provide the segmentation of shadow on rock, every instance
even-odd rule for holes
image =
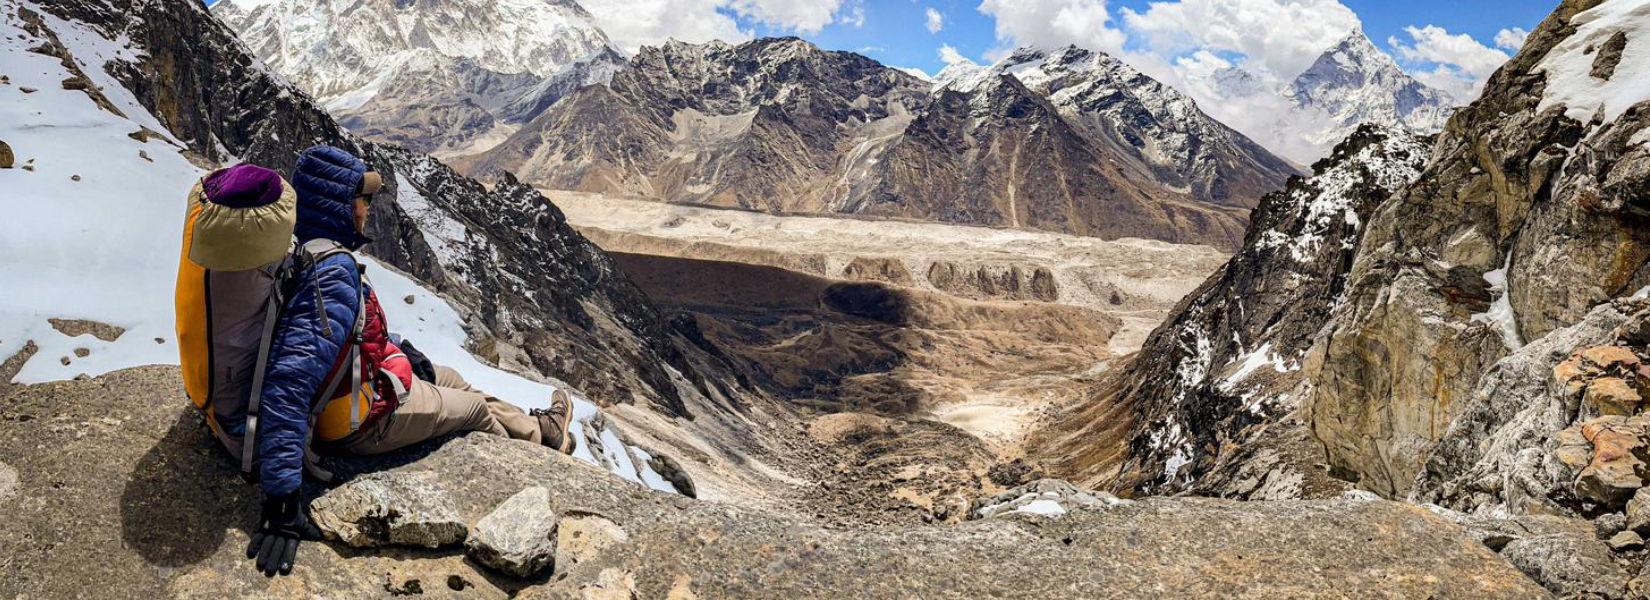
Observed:
[[[255,489],[241,480],[226,453],[219,451],[205,426],[193,412],[183,412],[162,438],[137,461],[123,492],[120,504],[121,532],[123,545],[134,550],[152,565],[175,568],[196,564],[213,554],[222,544],[228,527],[251,528],[257,512]]]

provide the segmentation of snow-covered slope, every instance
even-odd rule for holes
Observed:
[[[142,45],[148,30],[111,38],[95,27],[58,17],[26,0],[0,15],[0,61],[7,77],[0,80],[0,139],[15,151],[19,168],[0,169],[7,219],[0,247],[0,360],[25,356],[14,382],[31,383],[99,375],[134,365],[177,364],[173,296],[187,193],[212,162],[168,130],[115,73],[129,71],[159,50]],[[454,367],[479,388],[524,407],[546,407],[552,387],[566,389],[576,398],[577,433],[584,438],[577,456],[628,479],[666,491],[677,491],[647,461],[648,452],[625,442],[580,390],[551,376],[535,382],[484,363],[467,351],[474,326],[443,296],[379,258],[362,257],[382,298],[391,324],[439,363]],[[64,322],[77,320],[112,326],[94,335]],[[426,193],[401,177],[400,197]],[[456,269],[454,256],[435,253],[439,268]],[[377,212],[395,214],[397,203],[385,203]],[[439,224],[441,216],[426,214],[425,219]]]
[[[423,151],[472,152],[485,149],[559,97],[586,85],[607,82],[624,59],[588,13],[573,0],[427,0],[411,2],[392,0],[224,0],[212,8],[214,14],[233,26],[254,53],[323,103],[343,124],[366,136]]]
[[[0,139],[15,151],[20,168],[0,169],[6,216],[0,249],[0,360],[15,355],[31,340],[40,348],[15,379],[24,383],[98,374],[140,364],[176,362],[172,303],[185,198],[201,171],[179,153],[180,144],[165,133],[154,134],[146,143],[128,135],[143,130],[166,131],[116,80],[90,62],[128,58],[133,51],[124,40],[108,40],[84,27],[44,15],[45,23],[77,60],[72,71],[58,57],[28,51],[42,39],[25,31],[18,15],[0,14],[0,52],[10,84],[0,84]],[[126,328],[128,333],[107,343],[89,334],[72,337],[54,329],[47,319],[90,319]],[[62,80],[84,76],[102,90],[103,107],[87,92],[62,89]],[[75,348],[86,348],[91,354],[77,357]]]

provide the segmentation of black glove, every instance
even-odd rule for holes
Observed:
[[[291,573],[300,539],[316,540],[320,538],[320,533],[309,521],[306,506],[301,502],[297,492],[286,496],[266,497],[263,503],[258,529],[247,548],[247,558],[256,560],[256,567],[267,576],[273,576],[278,572],[283,575]]]

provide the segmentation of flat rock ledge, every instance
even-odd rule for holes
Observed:
[[[827,528],[809,516],[654,492],[537,445],[479,434],[448,440],[413,460],[392,461],[321,496],[373,517],[349,521],[370,540],[393,539],[398,519],[379,495],[411,487],[442,490],[455,517],[428,537],[450,540],[529,487],[544,487],[564,546],[569,519],[582,518],[606,533],[566,562],[530,581],[498,575],[454,549],[401,546],[354,547],[341,541],[303,544],[291,577],[264,578],[243,556],[259,503],[184,400],[175,367],[144,367],[82,381],[13,386],[0,394],[0,455],[17,472],[13,494],[0,499],[8,525],[0,529],[0,598],[156,597],[181,599],[278,598],[378,599],[419,591],[419,598],[793,598],[848,599],[917,597],[1175,599],[1540,599],[1554,596],[1456,524],[1418,505],[1362,500],[1266,502],[1157,498],[1104,507],[1070,506],[1064,515],[984,519],[957,524],[850,529]]]

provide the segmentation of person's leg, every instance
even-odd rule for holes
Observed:
[[[472,387],[457,371],[449,367],[436,365],[436,386],[481,394],[484,398],[487,411],[508,437],[542,444],[541,427],[537,418],[528,414],[518,407],[495,397],[489,396]]]
[[[390,451],[448,434],[466,431],[480,431],[498,435],[510,434],[492,415],[487,397],[477,392],[442,387],[419,380],[415,380],[406,400],[390,415],[380,418],[371,428],[347,439],[341,445],[344,450],[358,454],[376,454]]]

